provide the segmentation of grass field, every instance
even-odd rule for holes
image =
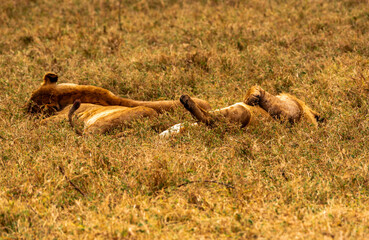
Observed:
[[[0,239],[120,239],[124,238],[145,239],[208,239],[231,238],[287,239],[368,239],[369,233],[369,2],[365,0],[324,1],[260,0],[241,1],[233,0],[194,1],[154,0],[150,1],[108,0],[1,0],[0,8]],[[215,109],[242,101],[246,90],[257,83],[273,94],[285,92],[295,95],[324,116],[327,121],[317,129],[302,123],[291,126],[276,121],[242,130],[224,123],[212,128],[191,128],[183,134],[167,139],[158,139],[158,132],[176,123],[194,121],[188,112],[182,111],[164,114],[157,119],[136,122],[119,138],[109,135],[77,136],[66,122],[53,126],[39,126],[39,119],[24,112],[23,107],[34,89],[39,88],[44,72],[56,71],[60,81],[104,87],[121,96],[142,100],[177,99],[184,93],[208,100]],[[219,183],[230,184],[233,189]]]

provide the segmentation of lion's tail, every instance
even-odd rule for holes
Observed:
[[[80,130],[76,129],[73,121],[73,115],[79,108],[81,104],[81,101],[78,99],[74,101],[73,105],[69,111],[68,116],[69,122],[71,126],[75,131],[78,135],[82,135],[82,132]]]

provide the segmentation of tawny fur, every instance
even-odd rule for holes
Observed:
[[[66,84],[57,84],[58,76],[53,73],[47,73],[44,77],[41,87],[32,93],[31,97],[27,104],[27,111],[31,113],[37,113],[42,112],[47,114],[51,114],[61,110],[67,106],[74,103],[75,100],[79,99],[83,103],[91,103],[106,106],[116,106],[135,107],[142,106],[151,108],[160,113],[174,109],[182,105],[177,101],[138,101],[117,96],[105,89],[99,87],[88,85]],[[209,103],[200,99],[194,99],[203,109],[210,109]]]
[[[248,126],[250,124],[255,124],[260,118],[267,119],[271,117],[263,110],[259,107],[255,107],[247,105],[241,102],[230,106],[225,108],[219,109],[212,111],[208,111],[204,109],[200,106],[187,95],[182,95],[180,99],[181,102],[184,106],[197,120],[206,124],[210,126],[216,123],[220,118],[224,118],[231,122],[236,124],[240,124],[241,128]]]
[[[304,120],[316,126],[318,121],[323,121],[319,114],[311,109],[302,101],[288,94],[281,94],[277,96],[274,96],[265,91],[260,86],[253,86],[247,93],[244,102],[234,104],[228,107],[211,111],[207,111],[197,104],[187,95],[182,95],[180,99],[181,102],[184,106],[198,121],[210,126],[214,125],[222,117],[234,123],[241,125],[241,128],[251,125],[259,124],[261,121],[270,120],[273,118],[294,123],[299,121]],[[165,137],[183,132],[185,127],[183,124],[177,124],[160,134],[160,136]]]
[[[267,92],[259,86],[252,86],[248,91],[244,100],[244,103],[253,106],[259,106],[271,115],[274,119],[280,119],[283,121],[288,121],[292,123],[298,122],[304,120],[316,126],[318,125],[318,121],[321,121],[322,119],[318,113],[314,111],[310,108],[302,101],[291,95],[287,94],[282,94],[275,96]]]
[[[204,109],[195,102],[187,95],[182,95],[180,99],[181,102],[188,111],[200,122],[204,123],[209,126],[212,126],[222,119],[225,119],[234,124],[238,124],[242,128],[251,125],[258,125],[262,121],[267,121],[272,119],[266,111],[259,107],[255,107],[247,105],[243,102],[237,103],[228,107],[212,111],[208,111]],[[178,134],[182,132],[186,129],[186,125],[180,123],[173,126],[168,129],[160,134],[160,137],[167,137]],[[197,124],[190,124],[190,126],[197,126]]]
[[[157,117],[158,113],[154,109],[146,107],[140,106],[131,108],[122,106],[105,106],[90,104],[81,103],[77,100],[74,104],[68,106],[59,112],[55,115],[42,120],[41,123],[44,124],[53,124],[59,122],[63,120],[68,120],[73,128],[74,126],[73,116],[75,113],[77,120],[83,122],[84,127],[82,132],[76,129],[77,134],[103,133],[107,132],[113,129],[124,125],[129,123],[134,120],[149,117]]]

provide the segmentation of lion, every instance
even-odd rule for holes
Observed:
[[[223,119],[228,121],[233,124],[238,124],[241,128],[245,128],[247,126],[260,124],[260,121],[267,121],[272,119],[268,113],[263,109],[257,106],[252,106],[248,105],[243,102],[239,102],[227,107],[210,111],[208,111],[197,104],[189,95],[183,95],[180,97],[180,101],[183,105],[191,114],[194,118],[208,126],[214,126],[218,122]],[[180,123],[173,126],[160,134],[161,137],[169,137],[169,136],[181,133],[186,129],[186,125]],[[188,126],[198,126],[198,123],[193,123]]]
[[[172,110],[181,106],[180,101],[176,100],[176,101],[169,100],[163,101],[138,101],[117,96],[108,90],[99,87],[88,85],[80,85],[68,83],[57,84],[58,79],[58,75],[50,72],[45,74],[43,80],[41,87],[33,92],[26,106],[26,110],[30,113],[42,113],[50,115],[65,108],[67,106],[74,103],[77,99],[81,101],[81,103],[90,103],[105,106],[113,106],[136,107],[141,106],[154,109],[156,112],[161,113]],[[205,109],[209,109],[211,108],[208,102],[200,99],[194,99],[195,102]]]
[[[94,104],[86,103],[81,104],[81,100],[76,100],[73,105],[70,105],[66,107],[61,111],[52,116],[42,120],[41,124],[45,125],[55,123],[64,120],[69,120],[70,125],[73,127],[78,135],[89,134],[103,134],[112,130],[117,127],[126,125],[134,120],[138,120],[144,118],[152,118],[158,116],[158,112],[151,108],[141,106],[135,107],[113,106],[103,106]],[[83,122],[84,127],[82,132],[76,128],[73,119],[74,114],[76,115],[79,121]]]
[[[258,106],[260,107],[270,114],[273,118],[281,120],[282,122],[287,121],[291,123],[295,123],[303,120],[317,127],[319,122],[323,122],[324,120],[320,115],[320,114],[313,110],[309,107],[302,101],[294,96],[285,93],[275,96],[267,92],[259,86],[256,85],[250,88],[246,94],[244,101],[245,104],[253,106]]]
[[[259,86],[253,86],[247,92],[243,102],[236,103],[228,107],[211,111],[207,111],[200,106],[187,95],[182,95],[180,101],[187,110],[199,121],[209,126],[213,126],[215,124],[221,119],[227,119],[230,123],[240,124],[241,128],[251,125],[259,124],[262,121],[269,121],[273,119],[278,119],[283,122],[287,121],[293,124],[302,120],[304,120],[316,127],[318,126],[318,122],[326,121],[319,114],[307,106],[304,102],[293,96],[286,93],[274,96],[265,91]],[[177,134],[182,133],[186,127],[184,124],[180,123],[173,126],[160,134],[161,137],[166,137]],[[199,124],[195,123],[189,126],[196,126]]]

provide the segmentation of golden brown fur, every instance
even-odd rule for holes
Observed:
[[[258,124],[262,121],[269,120],[273,118],[290,121],[292,124],[303,119],[317,127],[317,121],[321,121],[323,120],[318,113],[309,108],[304,102],[288,94],[281,94],[277,96],[274,96],[268,93],[258,86],[253,86],[247,93],[244,102],[234,104],[228,107],[211,111],[204,110],[202,107],[197,104],[187,95],[182,95],[180,99],[181,102],[188,111],[199,121],[209,126],[213,125],[222,117],[234,123],[241,125],[241,128],[251,125]],[[183,132],[186,126],[182,124],[177,124],[161,133],[160,136],[165,137]]]
[[[204,123],[209,126],[212,126],[222,119],[225,119],[234,124],[239,124],[241,128],[251,125],[258,125],[262,121],[267,121],[272,119],[268,113],[260,107],[256,106],[249,106],[242,102],[235,104],[225,108],[219,109],[213,111],[209,111],[205,110],[195,102],[187,95],[182,95],[180,99],[181,102],[188,111],[200,122]],[[166,130],[159,135],[162,137],[167,137],[178,134],[182,132],[186,129],[187,125],[179,123],[173,126]],[[196,122],[195,124],[191,124],[188,126],[197,126]]]
[[[316,126],[317,126],[318,122],[322,120],[319,114],[307,106],[304,102],[300,100],[295,97],[288,94],[282,94],[275,96],[270,94],[264,90],[259,86],[252,86],[248,91],[243,103],[254,106],[259,106],[267,112],[274,118],[279,119],[293,123],[297,122],[303,119],[304,120]]]
[[[240,124],[241,128],[245,127],[250,124],[253,124],[258,121],[259,117],[261,116],[264,118],[271,118],[264,110],[259,107],[255,107],[247,105],[241,102],[230,106],[225,108],[219,109],[213,111],[209,111],[205,110],[195,102],[187,95],[182,95],[180,99],[181,102],[188,111],[199,121],[211,126],[221,117],[224,118],[233,123]]]
[[[69,119],[70,122],[73,128],[74,127],[74,123],[72,119],[74,112],[78,121],[82,121],[84,125],[83,133],[104,133],[135,120],[148,117],[157,117],[158,113],[154,109],[146,107],[140,106],[131,108],[122,106],[104,106],[92,104],[82,104],[77,100],[74,104],[68,106],[59,112],[55,115],[45,119],[40,123],[45,124],[55,123],[60,121]],[[76,130],[77,133],[82,134],[82,132]]]
[[[200,106],[187,95],[182,95],[180,100],[183,105],[195,118],[201,122],[205,123],[207,125],[212,125],[220,118],[218,117],[223,117],[231,122],[238,124],[241,124],[241,128],[245,127],[250,124],[253,124],[258,121],[259,116],[262,116],[264,118],[269,118],[269,114],[259,107],[249,106],[243,103],[237,103],[228,107],[211,111],[207,111]]]
[[[48,114],[50,114],[63,109],[67,106],[74,103],[74,101],[78,99],[83,103],[91,103],[106,106],[119,106],[132,107],[143,106],[151,108],[160,113],[174,109],[180,105],[180,101],[138,101],[117,96],[105,89],[99,87],[87,85],[67,84],[57,84],[58,76],[53,73],[47,73],[44,77],[41,87],[32,93],[31,97],[27,104],[27,111],[31,113],[37,113],[42,112]],[[196,103],[205,109],[210,109],[210,105],[206,101],[199,99],[195,99]]]

